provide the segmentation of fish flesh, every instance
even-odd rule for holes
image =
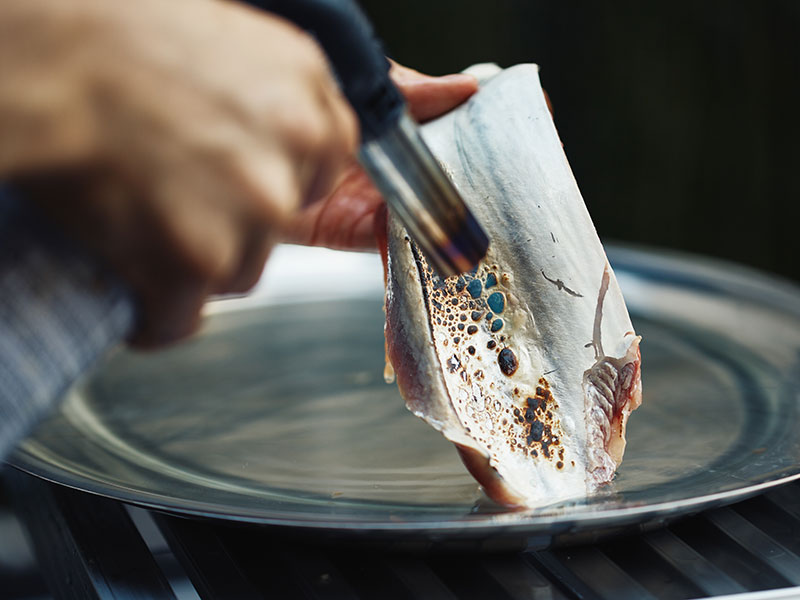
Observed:
[[[543,93],[536,65],[517,65],[491,77],[466,104],[422,128],[423,137],[491,239],[488,254],[472,273],[446,278],[438,277],[397,219],[389,215],[387,236],[386,354],[408,408],[455,444],[466,466],[491,498],[506,505],[537,506],[585,496],[612,479],[624,453],[626,424],[630,414],[641,402],[639,337],[635,334],[620,290],[569,167]]]
[[[627,418],[641,402],[639,337],[635,333],[621,292],[566,159],[534,65],[518,65],[494,74],[466,104],[421,128],[423,137],[489,236],[489,254],[471,273],[440,279],[399,222],[390,213],[387,226],[386,293],[385,301],[387,361],[409,409],[454,443],[464,463],[491,498],[504,505],[537,506],[585,496],[611,480],[624,455]]]

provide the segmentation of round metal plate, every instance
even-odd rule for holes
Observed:
[[[800,471],[800,288],[758,273],[701,259],[642,250],[608,249],[642,342],[644,405],[630,417],[627,454],[615,480],[603,493],[577,502],[518,511],[505,510],[485,501],[448,441],[407,412],[395,386],[385,384],[381,274],[377,257],[291,247],[278,248],[257,292],[251,297],[213,302],[203,334],[173,349],[155,354],[117,353],[70,395],[58,413],[42,424],[11,458],[14,465],[50,480],[127,502],[179,513],[371,538],[478,539],[511,536],[566,536],[665,519],[746,497],[775,484],[797,478]]]

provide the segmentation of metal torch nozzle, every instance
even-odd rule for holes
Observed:
[[[443,277],[470,271],[485,256],[488,246],[488,238],[424,142],[414,121],[405,112],[393,127],[363,145],[360,152],[361,163],[416,243],[420,246],[436,271]]]

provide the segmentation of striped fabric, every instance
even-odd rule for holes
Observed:
[[[35,213],[7,187],[0,187],[0,460],[52,409],[71,384],[129,331],[133,321],[133,305],[126,290],[99,269],[85,256],[36,217]]]

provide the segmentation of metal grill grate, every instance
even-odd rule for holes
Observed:
[[[671,599],[717,597],[736,593],[738,598],[800,598],[800,483],[791,484],[738,504],[680,520],[660,530],[614,538],[593,545],[499,554],[482,553],[416,554],[384,552],[362,546],[312,545],[280,537],[270,530],[186,519],[126,507],[118,503],[49,484],[9,469],[4,474],[18,514],[30,533],[43,579],[54,598],[261,598],[362,600],[376,598],[391,600],[553,599]]]

